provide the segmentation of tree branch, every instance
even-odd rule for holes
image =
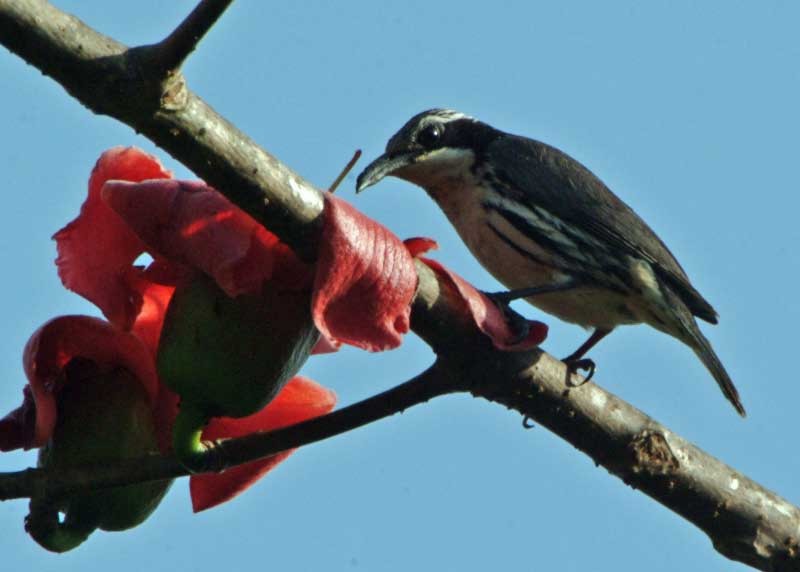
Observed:
[[[235,439],[223,439],[210,443],[209,449],[199,456],[207,472],[219,472],[230,467],[334,436],[392,415],[441,395],[465,389],[443,366],[436,364],[430,369],[404,384],[326,415],[267,433],[258,433]],[[18,472],[0,473],[0,500],[34,497],[41,498],[56,498],[91,488],[97,489],[186,476],[190,474],[175,458],[152,455],[119,463],[51,471],[44,469],[28,469]]]
[[[200,41],[227,9],[234,0],[202,0],[195,8],[173,32],[159,43],[153,46],[153,52],[157,57],[154,63],[160,67],[165,76],[177,71],[182,65],[185,60],[196,48]]]
[[[335,435],[451,391],[464,390],[512,408],[554,431],[613,473],[690,521],[709,535],[719,553],[763,570],[799,570],[800,510],[689,443],[623,401],[592,383],[577,387],[569,382],[565,365],[541,351],[507,353],[495,351],[465,318],[457,300],[426,266],[419,264],[420,285],[412,313],[412,328],[435,349],[440,358],[431,370],[395,389],[323,417],[267,434],[220,442],[209,461],[218,468]],[[164,81],[163,66],[153,64],[154,45],[129,49],[40,0],[0,0],[0,43],[53,78],[91,110],[114,117],[141,132],[285,240],[309,261],[314,259],[323,200],[316,189],[245,136],[190,91],[179,72]],[[138,480],[163,478],[184,474],[174,461],[154,457],[117,467],[84,469],[57,476],[35,469],[0,476],[0,498],[62,493],[73,490],[127,483],[138,474]],[[173,55],[162,58],[179,64],[195,44],[181,40]],[[150,473],[135,473],[142,466],[150,466]]]

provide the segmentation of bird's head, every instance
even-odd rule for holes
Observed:
[[[458,180],[467,175],[479,156],[489,143],[501,133],[487,125],[461,113],[445,109],[432,109],[418,114],[410,119],[388,142],[385,153],[368,165],[358,177],[356,191],[360,192],[387,176],[396,176],[428,189],[444,183],[448,179]]]

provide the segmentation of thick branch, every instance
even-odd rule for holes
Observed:
[[[420,267],[420,286],[412,317],[412,326],[439,354],[437,377],[459,385],[433,385],[441,392],[468,388],[473,394],[511,407],[554,431],[618,476],[697,525],[711,537],[720,553],[764,570],[799,570],[798,543],[800,536],[800,510],[690,444],[629,405],[594,385],[574,386],[568,382],[564,365],[542,352],[505,353],[494,351],[464,318],[456,300],[426,267]],[[283,238],[308,259],[313,260],[322,201],[318,191],[227,122],[187,89],[181,74],[172,74],[167,82],[151,57],[153,46],[130,49],[98,33],[40,0],[0,0],[0,42],[64,86],[71,94],[95,112],[110,115],[139,130]],[[400,388],[370,399],[373,414],[348,407],[326,417],[266,435],[221,443],[215,459],[219,466],[318,440],[396,412],[437,395],[417,383],[405,400],[394,401]],[[60,478],[34,469],[0,478],[0,498],[36,494],[55,494],[79,487],[122,484],[138,470],[133,465],[72,472]],[[160,478],[181,474],[172,460],[154,459],[153,472],[142,478]]]
[[[800,530],[800,509],[687,441],[629,404],[591,383],[575,388],[564,382],[566,371],[563,363],[543,353],[519,374],[510,392],[506,378],[499,377],[496,385],[482,384],[474,389],[474,394],[522,412],[565,439],[633,488],[638,489],[690,521],[706,533],[721,554],[762,570],[800,570],[797,550]],[[507,375],[513,376],[514,366]]]

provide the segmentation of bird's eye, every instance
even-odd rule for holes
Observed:
[[[416,139],[417,143],[426,148],[433,148],[439,141],[443,133],[443,126],[439,124],[433,123],[422,128],[417,134]]]

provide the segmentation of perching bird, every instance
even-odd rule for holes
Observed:
[[[577,365],[589,349],[618,325],[646,323],[690,346],[716,380],[725,396],[743,417],[746,413],[728,374],[693,317],[717,324],[717,313],[697,291],[671,252],[645,222],[582,164],[554,147],[520,136],[508,134],[454,110],[434,109],[415,115],[389,140],[385,153],[365,168],[356,181],[359,193],[390,174],[421,186],[440,206],[479,262],[510,290],[505,299],[525,298],[529,303],[568,322],[595,329],[588,340],[564,361]]]

